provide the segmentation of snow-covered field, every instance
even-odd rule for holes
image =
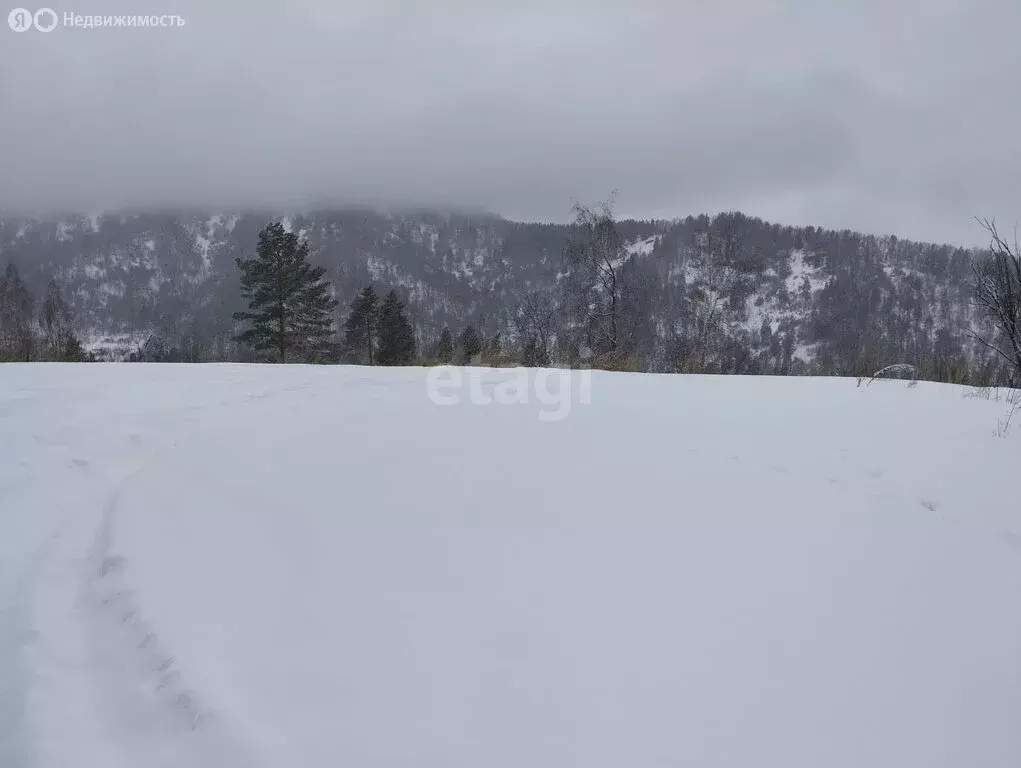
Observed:
[[[321,367],[74,365],[0,366],[0,767],[85,768],[383,767],[520,768],[768,767],[1015,768],[1021,764],[1021,438],[993,436],[1005,403],[964,397],[961,388],[885,381],[866,388],[844,380],[591,374],[589,404],[576,397],[566,419],[540,420],[549,402],[473,405],[466,386],[457,405],[435,405],[424,370]],[[491,395],[512,371],[486,371],[478,389]]]

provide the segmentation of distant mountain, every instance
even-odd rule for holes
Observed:
[[[259,230],[270,220],[280,220],[309,239],[314,261],[327,267],[343,312],[358,290],[371,281],[403,291],[425,348],[447,323],[455,330],[470,321],[489,334],[508,331],[519,297],[530,289],[553,285],[563,276],[561,255],[572,230],[568,225],[518,223],[487,214],[424,212],[402,214],[350,209],[279,215],[251,212],[132,214],[38,220],[0,219],[0,265],[13,261],[38,297],[51,277],[62,285],[91,346],[143,340],[152,332],[201,340],[214,357],[230,356],[231,313],[243,307],[234,259],[253,255]],[[983,324],[970,301],[970,264],[975,251],[849,232],[773,225],[738,213],[715,218],[695,217],[674,221],[620,221],[619,228],[638,267],[647,278],[649,327],[641,345],[646,370],[673,370],[676,350],[690,325],[692,292],[701,279],[692,261],[696,233],[722,225],[738,226],[743,234],[741,252],[734,260],[741,277],[725,296],[725,324],[732,348],[726,369],[757,361],[749,372],[786,373],[849,373],[857,366],[883,362],[965,358],[992,371],[992,362],[968,337],[967,331]]]

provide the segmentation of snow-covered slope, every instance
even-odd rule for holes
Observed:
[[[280,220],[309,240],[312,260],[324,267],[341,304],[338,320],[342,320],[352,299],[372,281],[383,292],[395,287],[404,297],[426,353],[447,324],[456,335],[470,322],[488,338],[499,332],[505,342],[514,341],[514,313],[529,290],[553,287],[566,276],[563,251],[573,232],[565,225],[515,223],[490,215],[443,212],[389,212],[344,209],[324,211],[134,213],[46,220],[0,219],[0,271],[9,261],[19,269],[33,295],[41,298],[50,280],[56,280],[70,304],[87,347],[105,359],[124,359],[154,331],[189,360],[216,361],[239,360],[232,313],[246,308],[234,259],[254,254],[259,230],[272,220]],[[708,277],[697,265],[695,242],[708,230],[742,232],[742,245],[729,258],[740,273],[721,297],[721,326],[735,359],[708,366],[708,372],[757,373],[854,373],[894,362],[957,361],[969,358],[977,374],[992,354],[969,336],[985,322],[972,301],[971,264],[977,252],[857,233],[777,226],[736,213],[671,221],[620,221],[617,228],[637,269],[635,284],[647,324],[637,336],[644,369],[664,372],[689,369],[680,353],[699,337],[697,293]],[[736,362],[755,357],[754,367]],[[980,380],[995,380],[988,370]]]
[[[993,436],[1006,405],[948,386],[883,382],[859,389],[853,380],[577,374],[572,382],[530,372],[513,399],[505,382],[520,371],[486,371],[456,387],[450,370],[230,366],[33,366],[4,366],[0,411],[0,765],[97,767],[562,766],[1013,767],[1021,763],[1021,511],[1017,504],[1018,435]],[[569,409],[555,397],[556,382],[572,385]]]

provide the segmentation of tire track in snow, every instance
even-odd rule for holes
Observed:
[[[80,576],[78,602],[85,624],[87,640],[94,663],[90,673],[105,702],[112,726],[122,731],[130,765],[180,766],[184,768],[256,768],[263,765],[232,732],[225,718],[205,704],[170,649],[164,645],[156,628],[146,619],[139,600],[125,576],[130,562],[116,551],[116,523],[123,493],[140,477],[157,465],[164,454],[176,448],[176,442],[165,451],[158,452],[114,486],[107,498]]]
[[[8,720],[19,741],[1,739],[0,766],[14,768],[98,764],[110,768],[182,767],[193,768],[264,768],[275,761],[255,751],[233,724],[230,711],[214,711],[188,676],[144,613],[144,599],[130,589],[130,562],[116,550],[117,521],[124,493],[178,449],[178,445],[220,425],[220,414],[238,414],[237,407],[256,403],[259,409],[287,408],[311,386],[251,386],[242,378],[216,404],[197,408],[186,398],[179,407],[151,407],[160,397],[142,403],[143,409],[118,411],[112,423],[102,409],[86,409],[88,418],[60,422],[60,439],[34,438],[40,449],[30,483],[24,486],[26,510],[56,509],[61,520],[17,585],[21,599],[3,619],[25,631],[0,638],[24,646],[26,661],[16,665],[21,674],[9,718],[0,706],[0,718]],[[195,410],[214,416],[198,422]]]
[[[11,487],[0,488],[0,499],[12,510],[20,509],[20,513],[7,518],[7,523],[17,526],[18,518],[29,519],[40,529],[28,537],[37,542],[19,565],[15,565],[6,575],[6,584],[0,583],[0,766],[16,768],[39,764],[38,747],[29,736],[32,731],[31,708],[29,704],[30,692],[38,681],[38,666],[32,663],[42,657],[54,666],[66,669],[58,655],[50,652],[38,630],[34,602],[39,582],[61,541],[63,534],[73,515],[73,510],[55,513],[56,506],[31,494],[33,476],[27,471],[18,493],[11,493]],[[63,452],[50,449],[41,460],[55,462],[51,469],[73,466],[63,457]],[[64,478],[66,483],[73,482],[76,478],[72,475]]]
[[[174,410],[121,414],[122,426],[145,429],[143,434],[128,432],[107,443],[110,424],[81,423],[61,444],[50,443],[39,459],[25,510],[59,509],[60,521],[21,580],[20,624],[32,631],[21,668],[17,718],[11,718],[21,746],[0,751],[0,766],[16,768],[96,764],[111,768],[183,767],[252,768],[262,765],[227,722],[227,717],[205,707],[153,627],[144,618],[137,597],[124,577],[128,562],[115,551],[117,517],[123,492],[175,451],[180,440],[196,431]],[[244,392],[233,392],[232,403],[244,402]]]

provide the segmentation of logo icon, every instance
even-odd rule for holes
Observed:
[[[10,28],[16,32],[25,32],[33,26],[33,14],[29,11],[23,8],[15,8],[8,14],[8,23]]]
[[[58,22],[57,15],[51,8],[41,8],[34,14],[33,21],[35,28],[41,32],[50,32],[56,27]]]
[[[58,24],[58,18],[56,12],[49,8],[42,8],[33,13],[25,8],[16,8],[8,14],[8,25],[14,32],[25,32],[33,27],[41,32],[51,32]]]

